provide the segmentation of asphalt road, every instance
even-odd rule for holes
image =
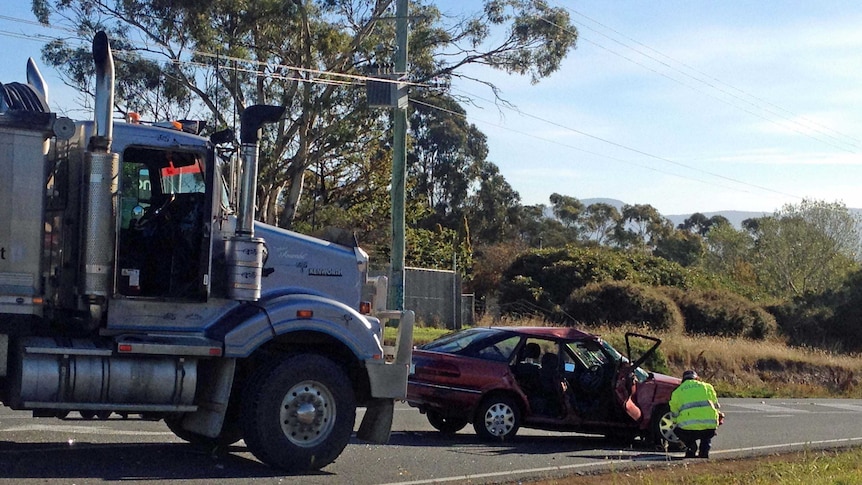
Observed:
[[[434,431],[417,411],[401,404],[397,407],[392,438],[388,445],[370,445],[353,441],[336,461],[320,472],[290,476],[256,462],[240,442],[225,453],[202,451],[175,438],[162,423],[114,417],[105,421],[73,419],[32,418],[29,413],[0,408],[0,484],[73,484],[134,482],[138,483],[227,485],[253,483],[358,484],[494,483],[558,476],[609,467],[619,470],[629,467],[660,465],[680,460],[681,453],[663,453],[646,446],[614,447],[599,437],[521,430],[515,440],[500,445],[479,442],[469,426],[455,436],[446,437]],[[725,399],[721,401],[728,420],[714,440],[713,459],[796,450],[862,445],[862,400],[781,400]]]

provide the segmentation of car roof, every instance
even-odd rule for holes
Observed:
[[[529,336],[548,338],[555,338],[568,340],[591,339],[596,339],[598,336],[584,332],[572,327],[542,327],[538,326],[524,327],[508,327],[489,327],[493,330],[511,332]]]

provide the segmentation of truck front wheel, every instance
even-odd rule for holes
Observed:
[[[335,460],[346,446],[352,433],[355,420],[355,398],[351,384],[342,368],[326,357],[315,354],[295,354],[273,365],[263,367],[252,377],[243,400],[241,418],[244,439],[250,451],[264,463],[290,471],[302,471],[320,469]]]

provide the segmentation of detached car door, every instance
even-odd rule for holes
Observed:
[[[640,421],[643,416],[643,412],[637,405],[634,399],[639,381],[636,374],[643,363],[653,355],[661,343],[659,338],[630,332],[625,334],[627,358],[621,358],[616,378],[614,392],[617,399],[627,414],[635,421]],[[633,362],[632,357],[632,343],[634,339],[646,340],[651,346],[645,351]],[[606,349],[612,349],[609,344],[605,343]]]

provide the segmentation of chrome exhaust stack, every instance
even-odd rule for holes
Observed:
[[[114,63],[107,36],[104,32],[97,32],[93,42],[93,56],[96,73],[94,123],[94,135],[90,138],[85,159],[85,170],[82,189],[85,196],[82,218],[84,225],[82,237],[82,290],[84,302],[90,309],[93,326],[98,325],[104,313],[106,300],[111,288],[114,251],[116,208],[118,200],[119,156],[110,152],[113,128],[114,82]]]
[[[241,115],[240,157],[241,169],[237,224],[235,235],[227,241],[228,275],[228,294],[230,298],[245,301],[256,301],[260,299],[265,248],[263,239],[254,237],[254,216],[258,169],[260,131],[263,124],[277,122],[283,115],[286,108],[282,106],[254,105],[245,109]]]
[[[35,62],[32,58],[28,58],[26,69],[26,73],[27,83],[31,86],[40,94],[46,105],[49,105],[49,96],[48,87]]]

